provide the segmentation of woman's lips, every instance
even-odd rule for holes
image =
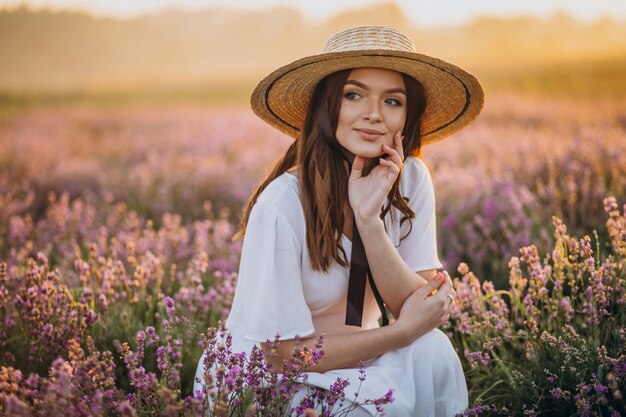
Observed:
[[[383,133],[379,131],[368,129],[355,129],[355,130],[363,139],[370,140],[375,140],[379,138],[383,135]]]

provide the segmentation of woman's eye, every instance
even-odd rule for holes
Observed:
[[[395,107],[396,106],[402,106],[403,104],[401,100],[394,98],[387,98],[389,99],[385,99],[385,103]],[[344,97],[349,100],[353,100],[353,101],[358,99],[361,98],[360,94],[359,94],[355,92],[348,92],[344,94]]]

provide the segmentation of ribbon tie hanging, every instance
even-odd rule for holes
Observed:
[[[387,326],[389,322],[382,298],[379,293],[370,272],[369,266],[362,241],[356,224],[356,220],[353,216],[352,246],[351,255],[351,265],[350,269],[346,308],[346,315],[345,324],[361,327],[366,285],[368,279],[373,293],[382,315],[382,326]],[[331,149],[341,158],[346,161],[349,173],[352,169],[352,161],[346,157],[342,149],[336,140],[331,140],[327,142]],[[327,112],[323,111],[322,106],[317,106],[316,113],[322,127],[331,125]],[[330,131],[324,131],[323,136],[329,138],[334,137],[334,132]]]
[[[366,286],[366,281],[369,281],[372,291],[382,315],[382,326],[388,325],[389,321],[387,316],[382,298],[379,293],[371,274],[364,247],[354,217],[353,220],[351,263],[347,299],[345,324],[361,327]]]

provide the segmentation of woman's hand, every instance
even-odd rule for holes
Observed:
[[[394,136],[394,147],[382,145],[381,149],[382,153],[387,154],[388,158],[380,158],[377,165],[370,171],[368,175],[363,176],[363,170],[365,163],[365,159],[359,156],[355,156],[349,181],[349,200],[352,208],[357,219],[367,222],[374,220],[379,220],[380,211],[394,182],[398,176],[403,165],[402,157],[403,153],[402,142],[403,138],[398,130]]]
[[[405,301],[400,311],[399,316],[394,324],[403,334],[405,338],[406,344],[410,343],[418,337],[439,326],[448,321],[451,310],[454,304],[454,292],[451,281],[447,276],[440,272],[430,281],[419,289],[413,292]],[[438,291],[432,296],[434,290]]]

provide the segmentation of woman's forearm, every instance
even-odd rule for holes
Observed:
[[[408,344],[416,337],[412,330],[410,333],[395,323],[385,327],[361,331],[354,333],[325,336],[323,349],[324,355],[320,363],[310,367],[306,370],[313,372],[323,372],[334,369],[351,368],[357,367],[359,362],[375,358],[386,352],[400,348]],[[280,342],[274,356],[266,354],[266,358],[275,368],[280,370],[283,360],[289,360],[296,345],[294,339],[288,339]],[[300,346],[314,347],[315,338],[311,337],[300,340]],[[423,333],[429,330],[424,328]],[[263,344],[266,351],[267,347]]]
[[[323,348],[324,355],[320,363],[309,367],[307,371],[322,372],[334,369],[349,368],[356,367],[360,361],[366,361],[377,357],[389,351],[395,350],[407,345],[417,338],[448,320],[451,304],[448,300],[448,295],[452,289],[450,280],[445,281],[443,275],[439,275],[418,290],[414,291],[405,301],[398,315],[398,319],[388,326],[346,334],[331,335],[326,337]],[[282,369],[283,361],[290,359],[297,344],[294,339],[282,341],[273,351],[266,344],[262,344],[266,355],[267,361],[278,370]],[[311,337],[299,341],[300,346],[314,347],[315,339]],[[430,295],[436,288],[440,290],[434,295]]]
[[[378,219],[368,222],[356,218],[357,225],[366,253],[370,269],[378,290],[390,311],[397,318],[400,310],[404,302],[414,291],[422,286],[427,282],[425,278],[432,278],[434,271],[430,272],[427,277],[423,277],[411,270],[402,258],[386,234],[382,220]]]

